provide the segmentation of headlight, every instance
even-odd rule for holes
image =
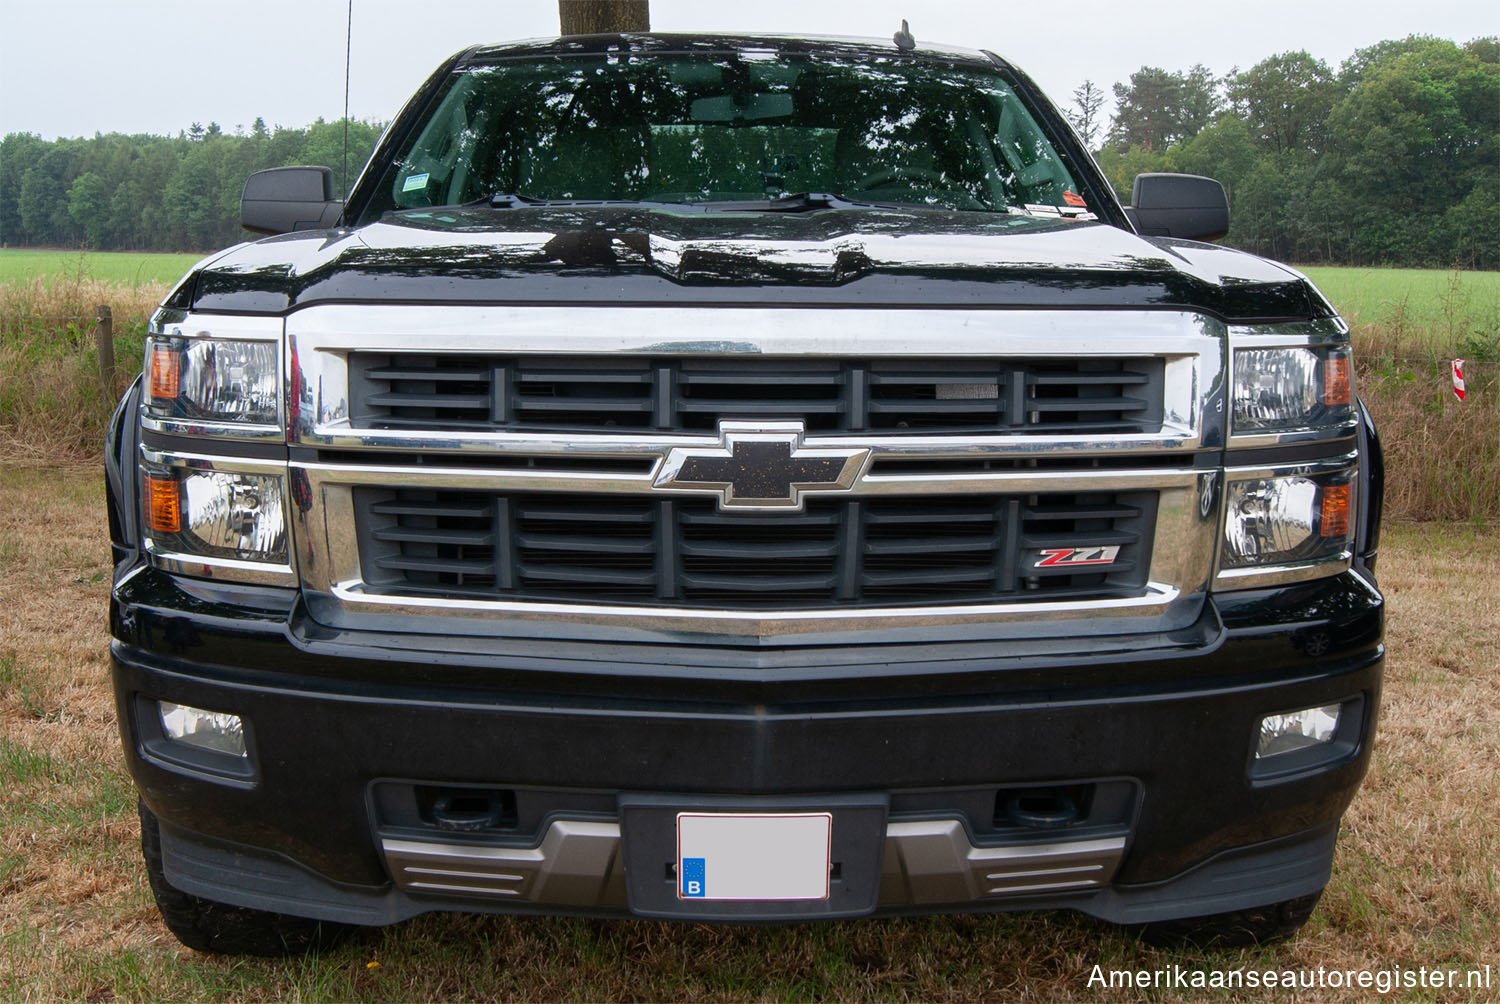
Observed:
[[[1288,431],[1313,430],[1336,426],[1351,420],[1353,396],[1350,354],[1346,344],[1319,347],[1239,348],[1234,351],[1232,432],[1237,435],[1275,434]]]
[[[278,425],[278,371],[276,342],[154,336],[147,342],[145,411],[154,418],[270,426]]]
[[[146,519],[155,549],[197,556],[284,564],[287,560],[282,477],[244,473],[174,469],[161,472],[148,471],[144,479]]]
[[[1221,567],[1228,569],[1318,561],[1341,556],[1351,545],[1353,522],[1351,518],[1352,488],[1349,471],[1333,475],[1297,476],[1229,480],[1227,488],[1225,522]]]

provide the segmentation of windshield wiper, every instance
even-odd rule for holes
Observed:
[[[949,205],[920,202],[905,202],[885,200],[854,199],[844,195],[821,192],[802,192],[765,200],[737,200],[704,202],[691,204],[709,211],[748,211],[792,213],[823,209],[871,209],[926,210],[950,212],[962,210]]]
[[[496,209],[507,209],[561,206],[609,206],[640,205],[638,201],[625,199],[539,198],[519,193],[495,193],[462,205],[467,208],[484,207]]]
[[[692,204],[713,211],[799,212],[822,209],[864,208],[872,205],[871,203],[859,202],[835,194],[822,192],[798,192],[775,198],[716,201],[708,201]]]
[[[633,206],[642,204],[634,200],[574,199],[554,199],[534,197],[518,193],[495,193],[465,203],[407,207],[408,208],[392,211],[398,214],[431,212],[436,210],[473,209],[477,208],[510,209],[575,206]]]

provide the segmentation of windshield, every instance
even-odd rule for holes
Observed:
[[[620,200],[677,203],[752,202],[814,192],[860,201],[991,211],[1023,206],[1080,208],[1080,188],[1012,88],[998,73],[898,56],[861,58],[755,51],[727,53],[541,56],[466,69],[453,75],[427,121],[415,128],[380,181],[370,211],[463,204],[502,193],[540,200]]]

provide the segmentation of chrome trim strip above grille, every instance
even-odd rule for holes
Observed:
[[[291,470],[304,472],[315,487],[326,485],[409,487],[503,491],[579,491],[659,497],[656,485],[662,463],[660,459],[650,472],[638,474],[579,471],[539,471],[528,469],[377,466],[292,462]],[[947,474],[862,474],[847,488],[802,490],[803,495],[954,495],[996,493],[1019,494],[1041,492],[1185,488],[1197,484],[1201,471],[1166,469],[1056,471],[1029,470]],[[808,437],[805,444],[821,446],[823,441]],[[884,455],[872,449],[872,461]]]
[[[584,354],[725,356],[735,354],[784,358],[980,357],[1159,358],[1165,362],[1162,431],[1152,434],[1048,435],[1041,433],[933,436],[839,435],[817,440],[821,448],[859,448],[878,444],[908,456],[1025,456],[1056,452],[1122,454],[1218,447],[1221,422],[1206,420],[1205,403],[1222,393],[1225,326],[1209,317],[1189,312],[837,308],[827,310],[735,307],[450,307],[322,305],[296,311],[287,318],[288,385],[302,388],[302,397],[291,403],[289,437],[294,444],[333,449],[608,457],[705,444],[713,438],[642,432],[614,435],[518,432],[418,431],[359,428],[351,410],[349,354],[354,351],[495,354]]]

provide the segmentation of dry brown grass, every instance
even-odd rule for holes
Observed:
[[[1500,883],[1494,849],[1500,826],[1500,606],[1492,580],[1500,561],[1500,531],[1432,524],[1389,528],[1380,572],[1390,603],[1388,664],[1381,731],[1370,776],[1346,817],[1332,881],[1308,928],[1289,945],[1249,952],[1169,951],[1142,946],[1116,928],[1065,914],[865,921],[801,927],[725,928],[634,921],[604,922],[434,915],[363,935],[327,957],[282,961],[209,958],[184,949],[165,931],[152,906],[139,857],[132,788],[122,765],[107,679],[105,610],[108,588],[101,477],[90,467],[64,471],[0,470],[0,999],[253,1001],[467,999],[1195,1000],[1194,992],[1095,992],[1086,984],[1092,968],[1359,968],[1490,965],[1498,984],[1488,991],[1391,995],[1396,999],[1487,1000],[1500,995]],[[1281,999],[1365,1001],[1370,992],[1281,994]],[[1247,993],[1222,999],[1264,999],[1271,995]]]
[[[1500,353],[1473,338],[1463,345],[1422,339],[1398,325],[1354,328],[1358,392],[1368,406],[1381,433],[1386,455],[1386,507],[1391,517],[1408,520],[1454,520],[1500,524]],[[1452,391],[1450,366],[1452,358],[1475,354],[1477,348],[1484,356],[1470,359],[1466,367],[1467,400],[1460,402]]]
[[[107,419],[118,397],[140,369],[146,320],[169,289],[165,283],[125,283],[81,277],[58,276],[0,283],[0,458],[92,460],[100,455]],[[106,304],[112,306],[117,372],[110,386],[101,385],[93,328],[96,306]]]

